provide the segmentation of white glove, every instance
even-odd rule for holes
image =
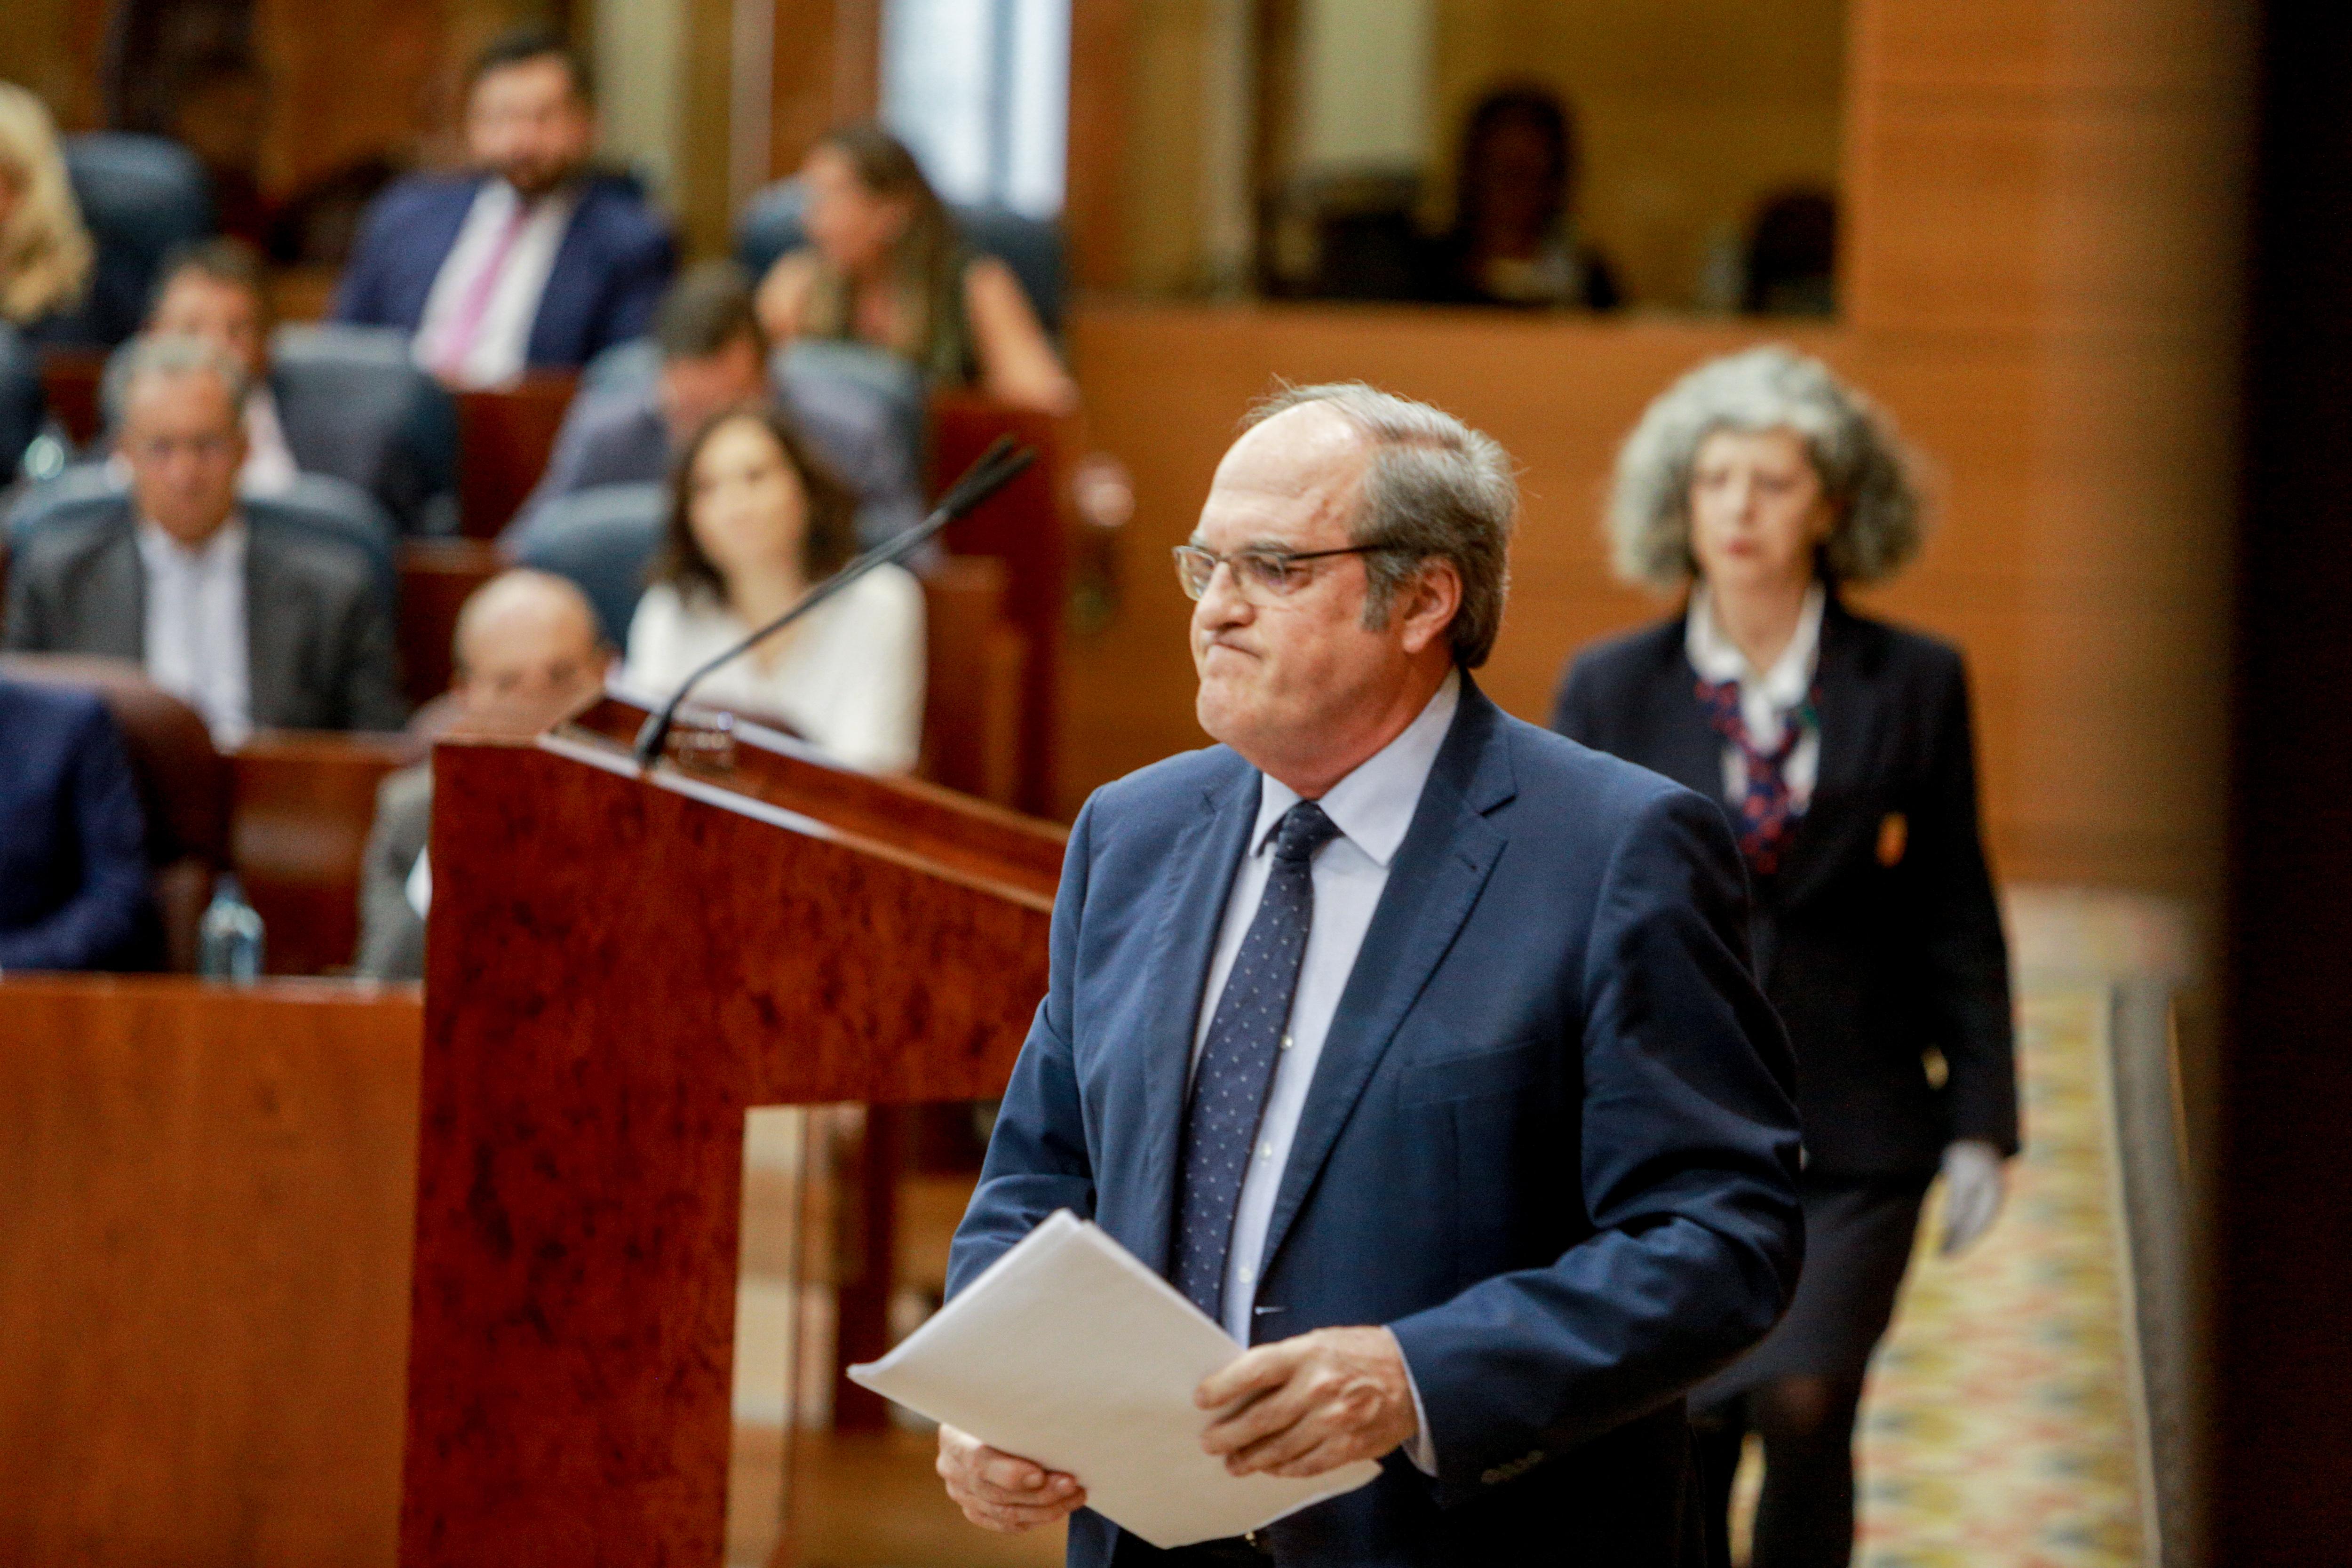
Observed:
[[[2004,1158],[1993,1145],[1978,1140],[1959,1140],[1947,1146],[1941,1163],[1945,1189],[1940,1253],[1948,1258],[1968,1248],[1988,1230],[2000,1210],[2005,1197]]]

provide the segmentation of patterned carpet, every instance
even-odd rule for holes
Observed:
[[[1978,1248],[1955,1261],[1934,1257],[1932,1207],[1895,1325],[1874,1363],[1860,1440],[1861,1519],[1855,1561],[1864,1568],[2134,1568],[2154,1558],[2146,1550],[2125,1286],[2129,1272],[2115,1221],[2114,1165],[2105,1079],[2105,991],[2088,986],[2027,990],[2021,1005],[2021,1067],[2027,1152],[2012,1168],[2010,1205]]]

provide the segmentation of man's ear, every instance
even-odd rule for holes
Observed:
[[[1446,633],[1462,606],[1463,588],[1455,564],[1439,557],[1423,561],[1411,579],[1400,588],[1393,614],[1397,618],[1400,640],[1406,653],[1416,656]]]

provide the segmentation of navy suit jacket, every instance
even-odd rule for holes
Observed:
[[[1980,842],[1968,688],[1959,653],[1937,640],[1854,615],[1833,596],[1824,613],[1815,689],[1822,739],[1816,789],[1777,872],[1755,889],[1753,942],[1759,972],[1796,1048],[1809,1171],[1847,1175],[1925,1176],[1952,1139],[1979,1139],[2013,1154],[2020,1142],[2007,954],[1996,897]],[[1722,795],[1722,743],[1696,698],[1681,615],[1589,648],[1577,657],[1558,695],[1553,727],[1576,740],[1655,770],[1714,798]],[[1934,1048],[1945,1060],[1943,1083],[1930,1078],[1924,1054]]]
[[[1416,1376],[1440,1469],[1433,1481],[1392,1453],[1373,1485],[1281,1521],[1266,1533],[1286,1564],[1670,1563],[1696,1552],[1682,1393],[1759,1340],[1786,1306],[1802,1248],[1787,1044],[1748,970],[1743,868],[1719,811],[1686,789],[1504,715],[1465,677],[1462,701],[1397,857],[1321,1056],[1272,1217],[1254,1311],[1260,1342],[1332,1325],[1390,1324]],[[1053,1210],[1074,1209],[1164,1274],[1194,1023],[1228,890],[1258,805],[1257,772],[1221,746],[1169,759],[1097,792],[1075,824],[1053,921],[1050,984],[1003,1100],[982,1176],[951,1252],[950,1290],[961,1288]],[[1071,1523],[1071,1563],[1149,1561],[1150,1550],[1086,1511]]]
[[[121,739],[103,702],[92,694],[0,679],[0,970],[76,970],[149,967],[157,955],[142,811]]]
[[[626,180],[602,177],[587,179],[548,277],[529,339],[526,362],[532,368],[577,368],[606,347],[645,334],[674,267],[674,247],[667,230]],[[420,326],[435,279],[454,245],[485,176],[414,175],[395,184],[371,205],[330,311],[336,321],[393,327],[413,332]]]

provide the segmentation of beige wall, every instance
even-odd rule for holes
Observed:
[[[1923,562],[1872,605],[1959,642],[1976,676],[1988,818],[2005,875],[2204,891],[2216,860],[2226,603],[2242,57],[2228,26],[2191,0],[1999,0],[1987,10],[1915,0],[1867,0],[1853,15],[1848,320],[1796,337],[1878,395],[1940,470],[1939,523]],[[1065,804],[1116,774],[1202,740],[1191,720],[1183,616],[1165,552],[1185,535],[1234,418],[1272,380],[1359,376],[1438,402],[1498,436],[1528,469],[1512,610],[1486,683],[1513,711],[1539,720],[1559,665],[1582,641],[1660,610],[1608,581],[1594,521],[1613,447],[1649,397],[1694,362],[1754,341],[1748,326],[1630,319],[1534,321],[1474,311],[1124,303],[1097,300],[1078,309],[1070,342],[1096,440],[1135,470],[1139,510],[1118,547],[1121,611],[1108,629],[1076,641],[1067,658]]]

